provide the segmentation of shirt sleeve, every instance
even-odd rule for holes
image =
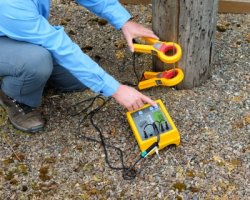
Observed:
[[[11,38],[16,40],[28,42],[42,46],[51,52],[53,57],[57,63],[64,67],[85,85],[95,92],[101,93],[105,96],[110,96],[114,94],[120,85],[114,78],[107,73],[87,55],[83,53],[79,46],[74,43],[67,35],[62,27],[50,25],[46,19],[38,13],[36,6],[32,1],[10,1],[13,2],[0,6],[0,29],[2,33]]]
[[[76,0],[78,3],[85,7],[98,16],[105,19],[106,20],[117,29],[120,29],[131,17],[131,16],[126,9],[122,6],[118,0]]]

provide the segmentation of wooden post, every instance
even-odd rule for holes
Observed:
[[[159,35],[160,39],[164,41],[173,41],[178,43],[181,45],[183,52],[182,58],[178,64],[179,67],[183,69],[185,76],[185,80],[177,87],[182,88],[192,88],[200,85],[210,77],[211,67],[213,60],[215,28],[216,28],[216,19],[218,8],[218,0],[153,0],[153,29],[157,35]],[[163,65],[155,61],[155,71],[162,71]]]
[[[153,0],[153,6],[152,10],[153,14],[153,22],[152,20],[153,31],[159,36],[162,41],[171,41],[178,43],[177,39],[178,31],[178,23],[177,25],[178,20],[179,6],[179,2],[176,0]],[[165,64],[158,59],[158,58],[154,56],[153,59],[153,70],[156,71],[161,71],[175,65],[169,64]]]

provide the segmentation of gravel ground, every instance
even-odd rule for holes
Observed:
[[[88,121],[81,124],[80,132],[77,128],[81,116],[71,116],[69,111],[73,104],[95,95],[89,91],[78,93],[59,94],[53,91],[46,91],[41,109],[47,121],[47,126],[44,132],[34,135],[23,133],[14,129],[7,120],[6,113],[0,107],[0,199],[171,199],[222,199],[243,200],[250,199],[250,153],[250,97],[250,82],[249,47],[250,37],[249,33],[250,15],[219,14],[216,42],[217,48],[216,58],[211,79],[201,86],[190,90],[183,90],[179,91],[162,87],[150,89],[143,92],[155,99],[162,99],[180,132],[181,136],[181,145],[160,151],[161,160],[154,156],[143,161],[139,166],[143,169],[134,180],[129,181],[122,179],[122,172],[110,169],[106,163],[102,146],[98,143],[90,142],[77,137],[81,135],[91,136],[98,139],[98,134]],[[51,23],[64,25],[66,30],[85,52],[94,58],[109,72],[121,81],[136,82],[132,68],[132,57],[121,34],[103,21],[71,2],[70,5],[62,4],[53,5]],[[139,150],[125,117],[125,110],[117,104],[112,99],[94,118],[102,130],[107,143],[115,145],[123,150],[126,165],[132,164],[139,154]],[[137,6],[126,7],[137,17],[137,21],[149,26],[151,22],[151,7]],[[141,72],[152,64],[150,56],[140,55],[137,62]],[[114,166],[120,166],[118,152],[109,148],[109,156]],[[98,101],[97,106],[102,102]]]

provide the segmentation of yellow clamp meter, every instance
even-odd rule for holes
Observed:
[[[142,151],[141,156],[145,157],[152,154],[158,150],[162,149],[167,146],[173,144],[177,146],[180,144],[180,135],[175,125],[161,100],[156,100],[157,105],[153,106],[148,104],[138,110],[126,113],[128,121],[131,127],[133,134],[134,134],[141,151]]]
[[[181,48],[177,43],[171,42],[163,42],[152,38],[142,37],[141,39],[148,43],[149,44],[141,44],[135,43],[133,44],[135,52],[142,53],[152,54],[152,52],[156,54],[162,62],[167,63],[174,63],[179,61],[182,56],[182,52]]]
[[[174,86],[181,82],[183,80],[184,76],[183,72],[181,69],[177,68],[176,69],[172,69],[167,71],[161,72],[144,72],[143,77],[143,78],[139,83],[138,87],[140,90],[148,88],[155,86],[163,85],[164,86]]]
[[[166,63],[175,63],[179,61],[181,59],[182,53],[181,47],[177,44],[173,42],[163,42],[152,38],[148,38],[144,37],[140,39],[143,40],[148,44],[143,44],[133,43],[135,52],[151,54],[155,55],[162,61]],[[179,68],[175,68],[177,69],[174,69],[162,72],[144,72],[143,77],[143,78],[139,83],[138,87],[140,90],[148,88],[155,86],[163,85],[164,86],[173,86],[178,84],[184,79],[184,75],[183,71]]]

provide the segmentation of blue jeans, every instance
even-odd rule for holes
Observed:
[[[49,51],[39,45],[35,45],[30,43],[17,41],[6,37],[0,37],[0,77],[2,77],[1,90],[8,96],[16,100],[21,103],[25,104],[29,106],[36,107],[40,105],[44,88],[46,84],[55,88],[63,92],[74,91],[81,91],[87,88],[69,72],[64,68],[54,62],[52,57]]]

